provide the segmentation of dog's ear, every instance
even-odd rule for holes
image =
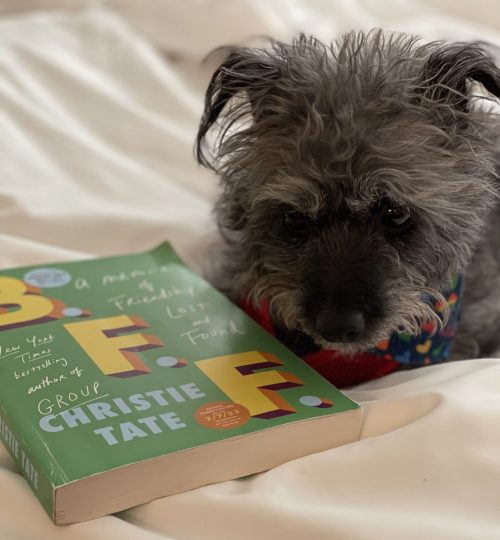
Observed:
[[[423,77],[423,97],[431,103],[441,104],[461,112],[468,112],[470,108],[470,95],[469,86],[472,81],[480,82],[489,93],[500,98],[500,70],[484,50],[477,44],[463,44],[441,45],[431,53],[424,64]]]
[[[248,48],[239,48],[233,50],[226,59],[218,68],[213,75],[206,91],[204,110],[200,123],[195,146],[195,155],[200,164],[213,168],[203,150],[206,134],[215,123],[230,100],[241,93],[243,99],[228,118],[223,128],[222,139],[225,134],[238,120],[242,120],[251,113],[255,122],[258,120],[264,98],[272,88],[274,83],[280,77],[280,72],[276,63],[272,61],[272,57],[264,50]]]

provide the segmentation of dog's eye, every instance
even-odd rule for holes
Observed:
[[[291,233],[296,235],[303,233],[307,230],[310,225],[310,219],[306,216],[300,212],[296,211],[287,211],[283,216],[283,223],[286,229]]]
[[[408,208],[402,207],[389,206],[384,209],[382,216],[382,223],[386,226],[392,228],[396,228],[401,227],[409,222],[410,218],[410,212]]]

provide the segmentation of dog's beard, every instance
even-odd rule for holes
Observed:
[[[283,326],[290,332],[300,332],[309,336],[320,349],[331,349],[341,352],[350,354],[371,349],[395,333],[403,333],[415,336],[419,334],[424,324],[431,324],[436,331],[446,325],[449,314],[449,307],[442,293],[432,288],[424,288],[420,290],[401,290],[395,291],[385,299],[387,315],[370,322],[366,331],[360,338],[352,342],[334,342],[326,340],[318,331],[314,320],[306,316],[303,304],[303,299],[300,288],[291,288],[283,283],[276,282],[270,283],[265,280],[256,283],[250,292],[250,298],[257,306],[264,299],[268,302],[271,318],[276,325]],[[443,311],[439,315],[431,305],[437,301],[443,306]]]

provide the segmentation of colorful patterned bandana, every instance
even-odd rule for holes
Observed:
[[[448,290],[443,293],[449,307],[449,318],[446,326],[435,332],[435,324],[423,324],[421,332],[417,337],[402,333],[394,333],[391,337],[369,350],[352,354],[348,354],[328,349],[322,350],[305,355],[302,359],[337,387],[349,386],[380,377],[393,371],[403,366],[414,367],[442,362],[446,361],[450,353],[453,340],[456,334],[460,316],[461,298],[463,283],[462,275],[458,275],[453,280]],[[246,298],[241,307],[271,334],[276,335],[271,319],[267,302],[262,302],[257,310]],[[428,299],[436,313],[441,316],[444,310],[441,302]]]

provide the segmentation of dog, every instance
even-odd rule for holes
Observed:
[[[352,32],[329,44],[301,34],[290,44],[272,40],[266,48],[234,47],[210,80],[195,147],[197,161],[220,175],[222,190],[215,209],[223,245],[216,256],[220,264],[213,282],[237,303],[266,304],[276,335],[301,357],[317,350],[333,350],[350,356],[370,349],[395,334],[418,336],[426,324],[433,334],[447,325],[451,310],[444,291],[456,276],[464,276],[461,316],[451,358],[469,358],[493,354],[500,341],[500,252],[499,159],[500,116],[484,104],[500,96],[500,69],[478,43],[422,43],[417,37],[374,30],[368,33]]]

